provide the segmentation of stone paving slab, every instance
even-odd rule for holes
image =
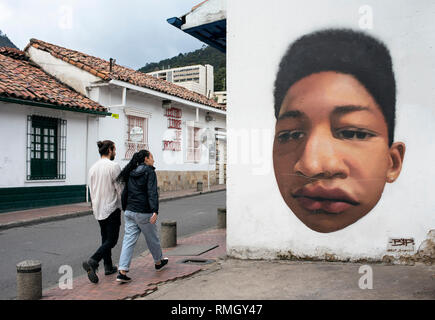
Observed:
[[[435,266],[421,264],[412,266],[377,264],[364,265],[364,271],[370,266],[373,278],[370,285],[363,279],[364,287],[360,287],[361,279],[367,271],[360,272],[363,265],[359,263],[315,261],[243,260],[229,258],[220,260],[210,268],[194,275],[190,278],[160,285],[150,294],[143,297],[138,297],[138,300],[179,300],[181,294],[183,300],[330,300],[435,300]]]
[[[208,267],[209,266],[176,263],[177,261],[189,258],[189,256],[179,256],[170,258],[169,265],[159,272],[155,271],[153,259],[149,254],[133,259],[130,270],[128,274],[133,280],[129,283],[123,284],[116,282],[116,274],[105,276],[102,267],[98,274],[100,280],[98,284],[94,284],[89,281],[86,275],[74,278],[72,290],[62,290],[57,287],[45,290],[43,294],[42,300],[117,300],[132,299],[145,296],[157,290],[157,284],[169,282],[188,277]],[[226,255],[226,233],[225,229],[211,229],[206,231],[182,238],[177,240],[179,245],[194,245],[207,243],[218,244],[218,247],[205,253],[200,257],[208,259],[217,259]],[[164,255],[170,256],[170,251],[177,247],[163,250]],[[184,299],[181,295],[178,299]]]

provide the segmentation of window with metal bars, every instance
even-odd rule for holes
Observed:
[[[61,119],[32,115],[28,115],[27,120],[27,168],[26,172],[27,176],[27,180],[41,180],[62,179],[66,179],[66,120]]]
[[[132,159],[133,154],[141,150],[149,150],[148,141],[148,118],[129,115],[127,115],[127,133],[126,148],[125,159]]]

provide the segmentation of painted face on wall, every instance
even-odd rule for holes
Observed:
[[[405,150],[404,144],[399,142],[388,145],[388,128],[381,110],[372,96],[360,82],[351,75],[329,71],[311,74],[299,80],[288,89],[281,106],[276,124],[273,152],[274,171],[280,192],[285,202],[293,212],[306,226],[315,231],[325,233],[340,230],[352,224],[367,214],[377,203],[381,197],[386,182],[394,182],[400,174]]]

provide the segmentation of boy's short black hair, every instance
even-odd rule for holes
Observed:
[[[278,118],[281,105],[288,90],[295,82],[311,74],[326,71],[333,71],[354,76],[368,91],[380,107],[386,121],[388,130],[389,145],[393,144],[394,136],[396,92],[396,87],[394,73],[392,67],[392,60],[388,49],[382,42],[362,32],[345,29],[329,29],[311,33],[303,36],[291,44],[280,62],[279,68],[275,82],[274,97],[275,117]]]

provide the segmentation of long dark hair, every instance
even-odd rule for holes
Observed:
[[[137,152],[133,155],[133,156],[129,163],[125,166],[117,178],[118,181],[122,182],[127,183],[130,175],[130,172],[136,169],[140,164],[144,164],[145,157],[149,158],[150,154],[151,153],[147,150],[141,150]]]

